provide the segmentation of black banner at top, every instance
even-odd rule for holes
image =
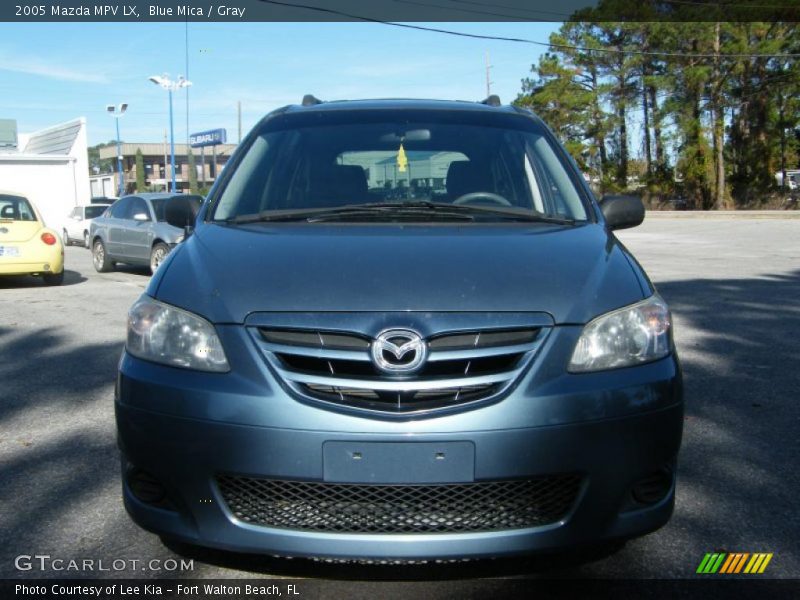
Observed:
[[[12,22],[144,22],[190,21],[195,22],[292,22],[357,21],[372,22],[446,22],[607,21],[800,21],[800,4],[795,0],[560,0],[556,2],[549,0],[146,0],[11,0],[0,3],[0,20]]]

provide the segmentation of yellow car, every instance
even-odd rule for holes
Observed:
[[[46,227],[40,215],[31,202],[21,195],[7,192],[0,192],[0,275],[15,275],[28,274],[37,276],[41,275],[47,285],[61,285],[64,277],[64,249],[62,241],[55,231]]]

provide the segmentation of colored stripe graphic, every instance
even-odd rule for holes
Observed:
[[[734,553],[729,555],[727,560],[720,571],[720,573],[728,574],[737,573],[741,570],[749,554],[750,553]]]
[[[732,567],[738,559],[739,555],[737,554],[729,554],[727,558],[721,568],[719,573],[729,573]]]
[[[771,560],[773,556],[773,553],[768,553],[765,558],[761,565],[761,569],[757,572],[760,574],[764,572],[768,564]]]
[[[707,553],[696,571],[697,573],[710,574],[716,573],[727,555],[724,553]]]
[[[707,572],[705,570],[705,569],[712,555],[710,553],[706,553],[703,559],[698,567],[696,571],[698,574]]]
[[[741,573],[750,574],[761,574],[765,572],[767,566],[773,557],[773,553],[706,553],[701,562],[697,568],[696,573],[701,574],[737,574]]]
[[[738,563],[735,569],[736,570],[731,572],[739,573],[742,569],[747,559],[750,555],[749,553],[744,553],[741,559]]]
[[[764,572],[773,555],[772,553],[758,553],[754,554],[744,571],[744,573],[760,574]]]

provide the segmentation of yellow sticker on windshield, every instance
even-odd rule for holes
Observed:
[[[397,164],[399,172],[406,172],[407,168],[408,162],[402,142],[401,143],[398,151],[397,158]]]

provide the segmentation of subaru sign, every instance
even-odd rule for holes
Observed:
[[[189,136],[189,140],[191,147],[199,147],[212,146],[226,143],[226,130],[221,128],[222,129],[217,129],[194,133]]]

